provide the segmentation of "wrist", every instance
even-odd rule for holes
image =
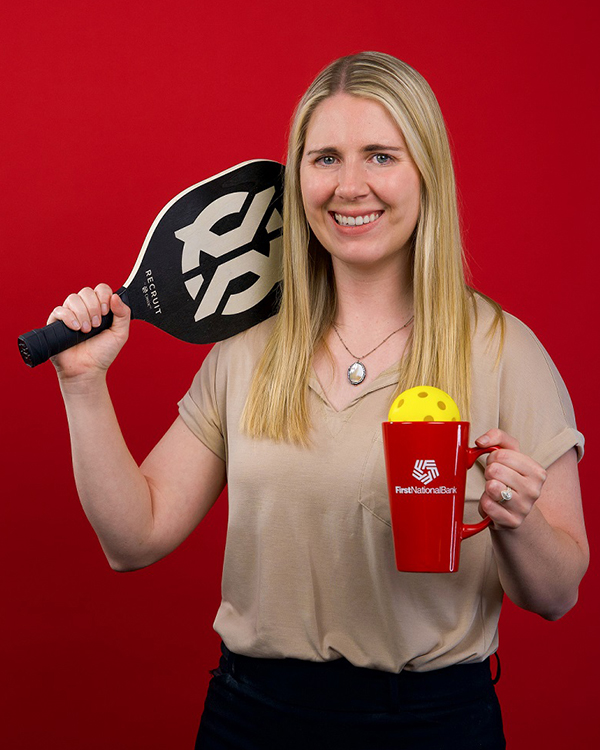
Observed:
[[[76,375],[69,375],[63,372],[58,372],[58,377],[59,385],[62,394],[65,399],[75,397],[92,397],[97,395],[104,394],[107,390],[106,370],[97,370],[89,372],[83,373]]]

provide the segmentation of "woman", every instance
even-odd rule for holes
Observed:
[[[576,430],[569,397],[553,364],[528,328],[465,285],[451,156],[442,116],[428,84],[409,66],[385,54],[369,52],[337,60],[317,77],[298,106],[290,137],[284,203],[284,282],[281,308],[277,317],[214,347],[180,405],[180,416],[138,469],[122,438],[106,387],[105,373],[128,336],[129,310],[105,284],[70,296],[50,317],[87,332],[111,308],[115,320],[110,330],[55,359],[70,424],[76,480],[81,501],[113,569],[130,570],[148,565],[169,553],[196,527],[228,481],[230,510],[221,604],[214,626],[223,639],[223,657],[210,686],[196,747],[201,748],[341,747],[350,748],[500,748],[505,743],[488,660],[497,648],[497,625],[503,592],[520,606],[553,620],[573,607],[588,558],[576,464],[584,440]],[[399,573],[394,566],[380,428],[396,392],[424,383],[445,389],[457,401],[479,444],[500,447],[468,475],[466,520],[489,514],[492,529],[463,543],[460,571],[450,576]]]

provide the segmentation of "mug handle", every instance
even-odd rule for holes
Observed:
[[[463,523],[461,529],[461,539],[466,539],[482,531],[489,526],[491,520],[487,515],[481,522],[474,524],[467,524]],[[481,455],[491,452],[498,449],[498,445],[485,448],[467,448],[467,469],[470,469]]]

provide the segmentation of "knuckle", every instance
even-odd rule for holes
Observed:
[[[486,490],[489,495],[492,496],[498,495],[502,490],[504,486],[500,482],[495,479],[490,479],[486,484]]]
[[[486,462],[489,467],[493,464],[497,462],[497,456],[498,450],[492,450],[492,451],[488,453]]]
[[[47,325],[55,320],[61,320],[64,315],[64,306],[56,306],[49,315],[47,321]]]
[[[496,515],[496,511],[498,510],[498,504],[494,498],[487,496],[482,506],[486,514],[492,516]]]
[[[502,468],[499,463],[491,463],[486,469],[486,475],[492,480],[497,480],[500,475]]]

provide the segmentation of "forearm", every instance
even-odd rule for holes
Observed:
[[[130,566],[124,561],[135,560],[142,555],[151,535],[153,526],[152,502],[149,485],[127,448],[117,420],[104,377],[78,384],[61,384],[70,431],[74,473],[78,493],[84,510],[98,537],[111,566],[118,569]]]
[[[513,602],[524,609],[534,612],[549,620],[556,620],[572,608],[577,600],[579,584],[587,568],[588,559],[587,550],[582,548],[573,537],[564,530],[552,527],[538,508],[534,506],[528,516],[518,528],[492,529],[491,534],[501,582],[506,593]]]

